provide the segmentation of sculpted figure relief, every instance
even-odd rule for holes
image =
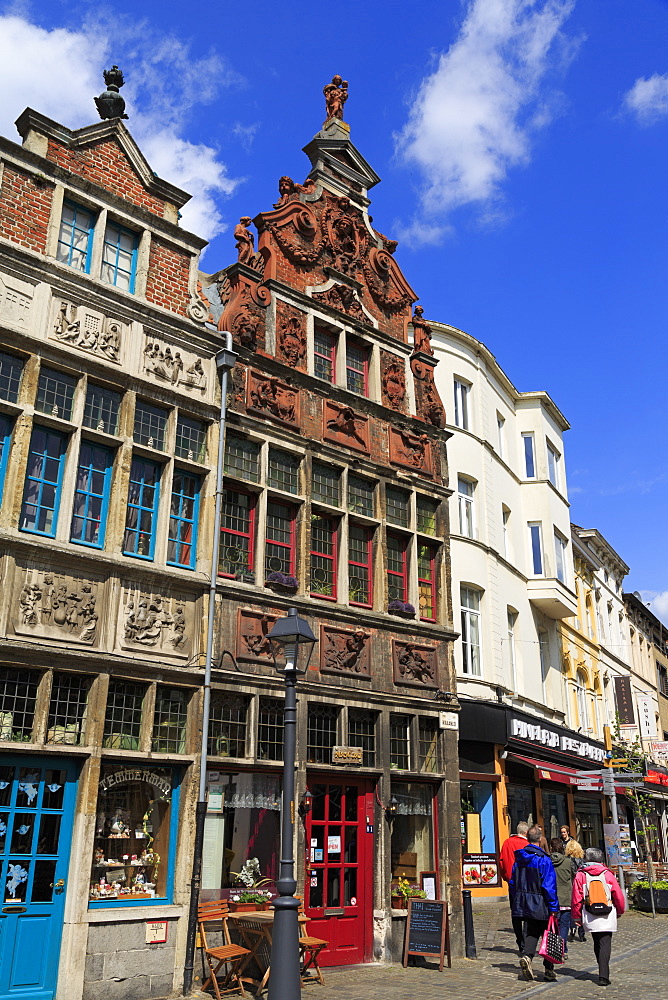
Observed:
[[[85,310],[65,301],[61,301],[53,329],[56,340],[72,345],[80,349],[118,363],[120,358],[122,323]]]
[[[244,216],[240,218],[239,222],[236,226],[234,232],[234,236],[238,253],[238,263],[249,264],[254,254],[254,236],[247,227],[251,224],[251,217]]]
[[[285,317],[280,324],[278,334],[278,342],[279,350],[284,360],[293,367],[297,366],[306,353],[306,340],[302,322],[295,316]]]
[[[343,81],[340,75],[335,75],[332,79],[323,89],[326,105],[326,122],[332,119],[336,119],[343,120],[344,105],[348,98],[348,81]]]
[[[47,572],[40,578],[26,579],[18,599],[18,631],[24,631],[26,626],[32,629],[37,628],[43,635],[92,643],[97,629],[98,617],[96,606],[96,595],[90,582],[69,580],[59,576],[59,583],[55,582],[56,573]]]
[[[349,407],[342,407],[337,409],[336,414],[327,421],[327,429],[337,434],[354,439],[366,450],[368,447],[366,440],[361,431],[365,426],[365,421],[361,418],[357,417],[353,409]]]
[[[410,681],[420,684],[432,684],[435,678],[434,654],[425,650],[420,650],[415,644],[407,643],[403,646],[397,645],[395,649],[399,679]]]
[[[361,629],[349,634],[325,629],[327,644],[323,652],[323,669],[342,671],[351,673],[364,674],[368,673],[368,666],[363,655],[370,636]]]
[[[297,415],[297,396],[296,392],[282,385],[277,379],[261,378],[253,375],[249,396],[251,405],[254,409],[267,411],[280,420],[292,423],[296,423]]]
[[[130,597],[125,606],[124,637],[126,642],[151,647],[168,644],[176,650],[185,643],[187,636],[187,627],[184,602],[178,600],[166,601],[159,595],[138,594]]]
[[[279,195],[279,201],[272,206],[277,209],[291,201],[297,200],[300,193],[311,195],[315,189],[315,182],[312,178],[307,178],[302,185],[295,182],[289,176],[285,175],[280,178],[278,183]]]
[[[181,353],[169,346],[162,347],[158,341],[147,341],[144,351],[143,367],[145,371],[153,375],[158,381],[170,383],[175,386],[183,386],[187,388],[198,388],[205,392],[207,385],[207,379],[201,359],[197,358],[187,367]]]
[[[261,659],[271,659],[271,643],[267,636],[276,620],[274,616],[263,614],[258,614],[241,610],[239,616],[237,655],[241,657],[247,657]]]

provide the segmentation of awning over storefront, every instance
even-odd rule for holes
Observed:
[[[518,761],[535,769],[536,773],[536,778],[540,780],[558,782],[570,785],[578,785],[578,779],[575,770],[564,767],[557,767],[551,764],[546,764],[545,762],[515,754],[511,754],[510,759]]]

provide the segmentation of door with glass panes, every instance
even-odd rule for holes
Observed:
[[[329,945],[321,954],[319,961],[324,966],[355,964],[370,959],[372,920],[372,868],[374,806],[372,789],[368,782],[351,780],[323,782],[311,776],[308,782],[313,797],[311,809],[306,817],[305,911],[310,920],[308,927],[309,934],[327,940]]]
[[[71,761],[6,755],[0,761],[0,875],[2,891],[0,910],[0,1000],[19,997],[23,1000],[53,1000],[56,988],[76,788],[77,765]]]

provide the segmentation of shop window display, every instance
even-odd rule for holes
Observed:
[[[533,789],[528,787],[508,784],[507,788],[508,806],[508,811],[510,831],[513,833],[517,830],[517,824],[521,821],[526,821],[532,826],[535,820],[535,809]]]
[[[165,768],[120,767],[116,765],[102,767],[99,785],[93,861],[89,898],[92,903],[112,902],[116,905],[168,898],[171,890],[171,857],[175,835],[172,829],[176,815],[172,770]]]
[[[434,799],[434,785],[412,782],[393,782],[391,788],[392,796],[397,800],[397,810],[392,822],[391,845],[391,856],[392,876],[394,881],[403,876],[413,883],[418,883],[420,872],[434,869],[433,805]]]
[[[559,831],[562,826],[569,826],[569,822],[566,795],[562,793],[549,792],[543,789],[542,796],[544,828],[545,835],[548,840],[559,836]]]

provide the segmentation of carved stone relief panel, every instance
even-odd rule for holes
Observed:
[[[34,568],[25,569],[17,567],[16,587],[12,613],[15,634],[60,640],[69,644],[78,643],[94,646],[99,645],[99,618],[104,606],[104,585],[101,580]]]
[[[417,416],[434,426],[441,428],[445,427],[446,419],[445,411],[434,378],[435,359],[423,353],[412,354],[410,365],[414,380]]]
[[[211,365],[210,360],[190,352],[185,352],[153,336],[149,332],[146,336],[146,342],[143,354],[143,370],[158,384],[166,384],[199,395],[205,395],[209,381],[208,371]]]
[[[267,635],[277,620],[277,616],[247,609],[239,608],[238,612],[236,646],[236,658],[242,660],[257,660],[272,663],[271,646]]]
[[[368,417],[357,414],[352,408],[325,399],[323,409],[323,435],[324,439],[369,453],[369,436]]]
[[[381,380],[383,403],[393,409],[402,412],[406,412],[406,376],[404,359],[389,352],[381,351]]]
[[[370,674],[370,634],[362,630],[353,631],[338,629],[322,625],[321,630],[320,653],[320,672],[330,672],[368,678]]]
[[[276,358],[295,369],[306,370],[305,358],[306,354],[306,317],[304,313],[279,300],[276,305],[277,312],[276,323],[277,328],[276,345]]]
[[[430,688],[437,688],[437,648],[432,645],[393,640],[393,653],[394,681],[398,684]]]
[[[191,658],[194,642],[194,600],[184,595],[164,595],[126,581],[122,586],[117,642],[122,649],[142,650],[187,659]]]
[[[262,415],[286,424],[294,426],[299,426],[299,407],[300,399],[299,392],[287,384],[275,378],[270,378],[250,370],[248,381],[248,390],[247,405],[248,409]]]
[[[49,331],[50,338],[66,345],[102,358],[120,365],[122,344],[126,329],[121,322],[85,306],[78,306],[65,300],[56,300],[54,306],[55,313]]]
[[[25,282],[5,274],[0,276],[0,318],[5,322],[21,328],[27,328],[28,318],[33,296],[33,288]]]
[[[429,476],[433,474],[432,448],[430,438],[425,434],[417,434],[402,428],[391,427],[389,431],[390,437],[390,462],[419,471]]]

